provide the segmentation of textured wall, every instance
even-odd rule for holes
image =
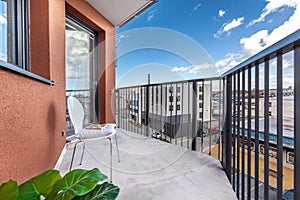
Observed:
[[[65,144],[65,136],[61,136],[61,131],[66,129],[65,112],[66,112],[65,81],[65,21],[66,5],[70,8],[65,0],[30,0],[30,47],[31,71],[46,78],[55,82],[55,86],[51,86],[16,73],[0,68],[0,156],[1,160],[0,165],[0,183],[4,182],[11,178],[22,182],[35,175],[54,166]],[[74,13],[77,9],[83,18],[93,24],[102,35],[109,37],[114,35],[114,28],[111,24],[84,1],[71,0],[67,2],[71,4]],[[109,89],[114,87],[115,77],[115,68],[114,59],[109,66],[109,70],[103,72],[106,78],[104,84],[100,87],[102,93],[108,93]],[[106,109],[111,110],[111,108],[105,108],[106,104],[111,101],[110,93],[107,97],[100,97],[103,103],[99,106],[105,111],[101,113],[106,121],[113,120],[111,112],[105,113]],[[110,59],[115,56],[114,52],[115,46],[105,47],[107,52],[102,52],[102,56],[106,59]]]

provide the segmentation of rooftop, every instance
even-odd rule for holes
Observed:
[[[114,140],[113,143],[113,183],[120,187],[120,193],[118,199],[187,199],[191,200],[208,199],[236,199],[236,196],[231,186],[219,161],[213,157],[190,150],[154,139],[142,136],[122,129],[118,129],[117,136],[120,152],[121,163],[117,161],[117,152]],[[83,159],[82,165],[79,165],[82,148],[81,144],[77,146],[73,168],[77,168],[90,169],[96,167],[100,169],[104,174],[109,175],[109,144],[107,140],[100,140],[86,141],[86,150]],[[59,162],[56,167],[64,174],[68,171],[74,145],[74,141],[66,145]]]

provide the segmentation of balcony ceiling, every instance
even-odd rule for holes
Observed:
[[[107,19],[114,25],[119,27],[123,25],[129,21],[156,2],[156,0],[88,0],[86,1],[90,4],[97,10]]]

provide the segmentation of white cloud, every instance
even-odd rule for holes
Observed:
[[[173,72],[184,72],[188,70],[190,68],[188,67],[175,67],[170,70]]]
[[[154,17],[157,10],[157,9],[150,11],[148,14],[147,20],[148,22],[152,20]]]
[[[278,9],[283,7],[284,6],[292,7],[296,7],[299,2],[299,0],[265,0],[268,2],[267,4],[262,11],[262,12],[259,18],[256,19],[251,21],[248,25],[249,26],[254,25],[256,23],[262,22],[264,21],[266,16],[272,13],[277,11]]]
[[[213,68],[214,66],[214,64],[209,63],[205,63],[203,64],[195,65],[190,68],[188,72],[191,74],[203,74],[203,70],[208,70],[206,69]]]
[[[224,16],[226,12],[223,10],[219,10],[218,15],[219,17],[223,17]]]
[[[215,67],[214,64],[208,63],[204,63],[202,64],[189,66],[179,67],[175,67],[170,70],[173,72],[184,72],[190,74],[195,74],[193,75],[199,74],[203,74],[203,70],[205,70]]]
[[[198,4],[194,7],[194,10],[196,10],[203,4],[200,3]]]
[[[0,15],[0,24],[7,24],[7,19],[5,15]]]
[[[239,41],[243,46],[244,53],[249,56],[253,55],[258,52],[268,47],[289,35],[294,32],[300,29],[300,1],[297,1],[297,5],[295,6],[295,10],[291,17],[281,25],[274,29],[270,32],[267,30],[261,30],[258,32],[252,35],[247,38],[243,38]]]
[[[242,54],[236,54],[228,53],[224,58],[216,62],[215,65],[217,68],[220,74],[221,74],[234,67],[239,63],[243,61],[245,59]]]
[[[215,35],[214,33],[214,38],[218,38],[225,32],[227,32],[229,35],[231,30],[238,27],[243,24],[244,20],[244,17],[238,17],[237,19],[233,19],[231,22],[223,24],[222,28],[218,30],[218,31]]]
[[[240,17],[236,19],[234,19],[229,23],[224,25],[223,30],[223,32],[227,32],[234,28],[235,28],[243,24],[244,20],[244,17]]]
[[[268,31],[266,30],[262,30],[254,34],[247,38],[242,38],[239,43],[243,45],[244,53],[245,53],[247,57],[252,55],[256,53],[261,50],[265,45],[266,47],[266,39],[268,35]]]

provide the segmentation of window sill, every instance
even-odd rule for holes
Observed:
[[[53,85],[55,84],[54,82],[44,78],[35,74],[20,68],[14,65],[0,60],[0,69],[3,68],[14,72],[18,74],[20,74],[29,78],[51,85]]]

